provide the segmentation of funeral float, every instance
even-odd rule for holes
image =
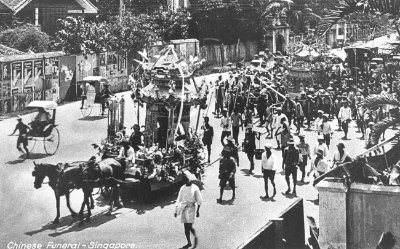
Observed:
[[[326,70],[325,64],[326,55],[329,51],[329,47],[323,42],[315,38],[309,38],[302,41],[294,42],[289,48],[290,62],[288,78],[292,85],[288,87],[294,92],[299,92],[304,91],[308,88],[312,88],[316,85],[323,85],[327,83]]]
[[[140,150],[136,152],[135,167],[127,173],[125,190],[134,189],[139,179],[144,198],[150,196],[154,191],[169,190],[173,191],[182,185],[183,174],[189,175],[195,183],[201,185],[200,181],[204,170],[205,157],[201,139],[197,133],[201,111],[207,107],[208,86],[204,80],[200,82],[193,77],[194,72],[200,67],[202,62],[198,58],[180,59],[173,47],[165,47],[150,71],[151,77],[148,85],[135,88],[132,97],[134,101],[137,115],[137,124],[142,126],[143,145]],[[140,120],[139,115],[145,109],[144,127]],[[136,191],[125,191],[127,198]]]

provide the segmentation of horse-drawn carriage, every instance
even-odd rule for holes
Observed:
[[[34,148],[37,142],[43,141],[44,150],[48,155],[52,155],[56,153],[58,149],[60,141],[60,136],[59,132],[57,128],[57,124],[55,124],[57,103],[52,101],[32,101],[25,109],[32,110],[38,110],[39,113],[34,112],[31,114],[32,120],[30,124],[32,128],[28,134],[28,148],[30,153]],[[51,115],[49,111],[53,111]]]

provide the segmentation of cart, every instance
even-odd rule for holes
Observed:
[[[43,141],[44,149],[47,155],[52,155],[56,153],[58,149],[60,141],[60,137],[59,132],[55,123],[57,103],[52,101],[32,101],[27,107],[27,109],[36,110],[41,108],[45,110],[51,116],[47,123],[38,129],[34,130],[33,128],[28,134],[28,139],[29,143],[28,148],[30,153],[34,148],[37,142]],[[35,122],[32,118],[31,126],[35,125]],[[47,111],[52,111],[52,115]]]
[[[78,82],[82,89],[86,88],[87,93],[86,94],[86,99],[84,99],[84,104],[82,109],[81,107],[81,112],[84,117],[86,117],[90,115],[92,111],[95,104],[101,104],[101,100],[100,95],[101,91],[105,88],[103,86],[108,84],[108,80],[104,77],[100,76],[86,76],[82,81]],[[99,105],[100,111],[101,113],[101,105]]]

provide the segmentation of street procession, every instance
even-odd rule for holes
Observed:
[[[286,249],[399,248],[400,224],[397,218],[400,180],[400,60],[399,1],[351,0],[318,3],[296,0],[246,1],[151,1],[146,4],[139,1],[119,1],[117,7],[101,2],[80,1],[52,4],[29,1],[28,6],[4,0],[8,13],[0,32],[0,116],[2,173],[0,180],[1,213],[0,248],[14,249],[67,248],[256,248]],[[22,22],[9,23],[8,17]]]

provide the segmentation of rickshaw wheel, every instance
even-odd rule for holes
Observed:
[[[32,152],[35,147],[37,139],[36,141],[36,138],[28,136],[28,144],[27,149],[28,147],[28,152]]]
[[[48,155],[54,155],[58,149],[60,141],[60,137],[58,129],[55,127],[53,127],[51,133],[50,132],[49,136],[45,137],[43,142],[44,144],[44,148],[45,150]]]
[[[84,109],[80,109],[82,114],[84,117],[88,117],[91,113],[92,111],[93,105],[87,105],[89,106],[82,108]]]

